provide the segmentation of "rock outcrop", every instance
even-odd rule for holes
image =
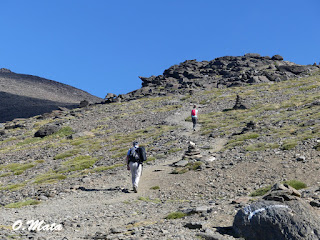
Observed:
[[[270,82],[281,81],[306,75],[318,69],[318,67],[309,65],[305,66],[286,61],[283,61],[283,56],[276,55],[271,58],[267,56],[261,56],[255,53],[250,53],[243,56],[228,56],[217,58],[211,61],[205,61],[199,62],[195,60],[188,60],[182,63],[172,66],[164,71],[162,75],[147,77],[139,77],[142,81],[142,88],[138,90],[131,92],[131,96],[137,97],[141,95],[160,94],[172,92],[188,93],[194,89],[222,88],[236,86],[240,86],[264,82]]]
[[[306,201],[302,200],[298,191],[288,186],[280,184],[276,184],[266,196],[264,196],[262,200],[255,202],[239,210],[235,217],[233,225],[234,230],[237,236],[242,237],[248,240],[267,240],[271,239],[276,240],[315,240],[320,239],[320,220],[319,216]]]

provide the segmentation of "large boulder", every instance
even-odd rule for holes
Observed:
[[[42,138],[53,134],[59,131],[61,127],[58,125],[49,124],[42,126],[34,135],[34,137],[40,137]]]
[[[234,220],[233,227],[235,234],[239,237],[243,237],[247,240],[320,240],[320,217],[308,203],[300,198],[299,199],[300,194],[298,191],[294,190],[288,186],[280,185],[279,184],[274,186],[270,192],[260,200],[245,207],[238,211]]]

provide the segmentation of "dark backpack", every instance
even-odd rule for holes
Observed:
[[[139,162],[141,163],[147,160],[146,152],[144,147],[142,146],[138,148],[137,148],[136,152],[137,150],[139,157]]]
[[[129,157],[129,161],[136,162],[138,162],[140,159],[138,152],[138,148],[134,147],[133,146],[130,150]]]

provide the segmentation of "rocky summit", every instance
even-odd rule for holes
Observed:
[[[319,239],[320,196],[320,98],[320,66],[302,66],[284,61],[281,56],[263,57],[257,54],[248,54],[241,57],[223,57],[207,62],[187,61],[166,70],[162,76],[142,78],[142,88],[130,93],[119,96],[109,93],[104,101],[93,105],[89,100],[81,99],[81,107],[71,108],[61,107],[52,111],[27,118],[16,118],[0,125],[0,239],[70,240],[85,239],[215,239],[224,240],[247,239],[253,240],[266,239],[307,239],[314,240]],[[123,162],[133,141],[137,141],[146,148],[147,156],[137,194],[132,189],[130,173]],[[190,114],[195,103],[199,111],[198,123],[194,132]]]

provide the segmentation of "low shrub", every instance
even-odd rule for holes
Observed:
[[[169,214],[164,218],[169,220],[173,219],[177,219],[182,218],[186,216],[187,216],[187,214],[182,212],[173,212]]]
[[[40,201],[34,200],[27,200],[25,201],[24,201],[13,203],[8,204],[3,207],[8,208],[19,208],[25,206],[32,205],[36,205],[41,203]]]
[[[289,180],[282,183],[285,184],[286,184],[296,189],[297,190],[299,190],[307,187],[308,186],[304,183],[300,181],[296,180]]]
[[[268,191],[270,191],[272,186],[270,184],[269,186],[263,187],[256,190],[252,193],[249,195],[252,197],[261,196],[265,195]]]

